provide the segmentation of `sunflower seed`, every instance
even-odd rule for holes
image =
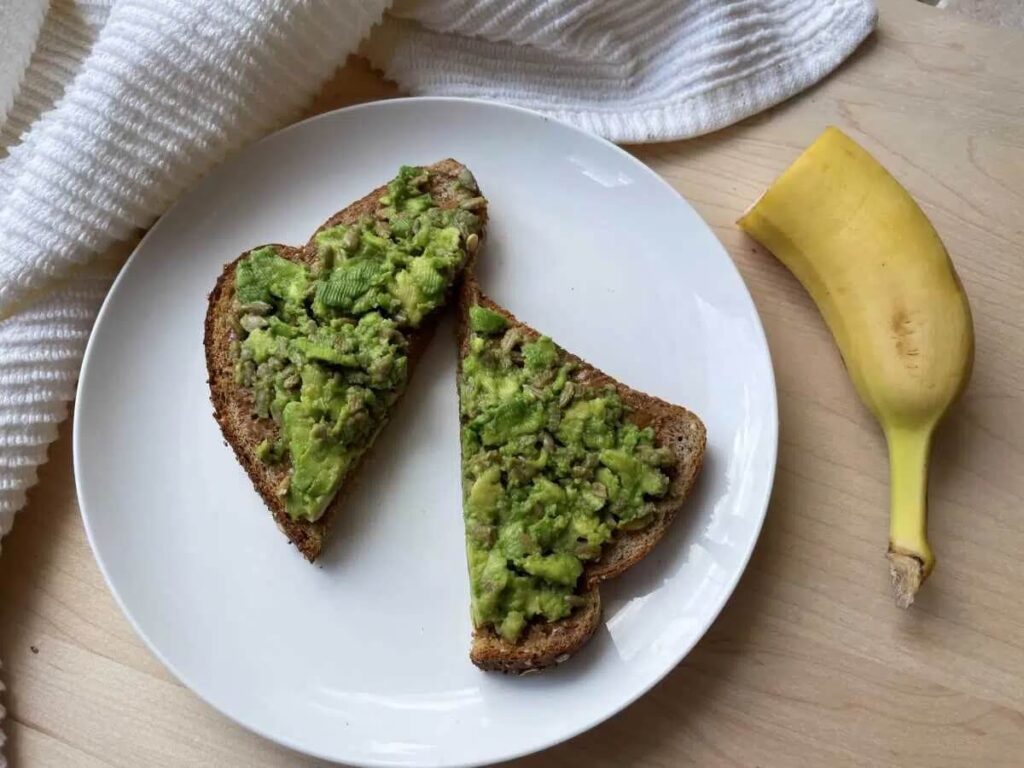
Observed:
[[[572,400],[575,394],[575,386],[573,382],[567,382],[562,391],[559,398],[559,407],[565,409]]]
[[[264,317],[253,314],[244,315],[240,320],[240,324],[242,329],[250,333],[255,330],[267,327],[268,322]]]
[[[240,305],[237,310],[239,315],[268,315],[272,310],[272,305],[266,302],[259,300]]]
[[[358,248],[360,240],[360,231],[355,227],[350,227],[346,232],[342,239],[342,247],[349,252],[354,251]]]
[[[472,172],[467,168],[463,167],[459,172],[457,176],[458,182],[466,189],[475,193],[479,191],[478,185]]]
[[[463,200],[460,204],[460,208],[464,210],[473,211],[483,208],[486,204],[486,198],[478,196]]]

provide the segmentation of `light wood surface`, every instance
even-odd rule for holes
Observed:
[[[678,669],[639,702],[595,730],[519,764],[544,768],[558,766],[1015,766],[1024,765],[1024,290],[1024,33],[973,26],[961,18],[905,0],[882,2],[879,32],[830,79],[788,103],[717,134],[687,142],[632,148],[696,206],[732,253],[762,314],[777,371],[781,422],[778,474],[768,520],[749,569],[717,623]],[[738,232],[733,220],[828,123],[838,124],[874,153],[917,197],[946,241],[970,296],[976,322],[977,358],[972,385],[937,439],[931,488],[931,536],[940,564],[912,610],[901,613],[890,600],[883,554],[887,530],[887,466],[881,435],[855,397],[827,331],[807,296],[782,267]],[[5,662],[8,754],[14,766],[304,766],[316,763],[263,740],[226,720],[183,687],[143,647],[115,605],[93,561],[76,508],[67,425],[0,558],[0,656]],[[357,63],[344,69],[316,103],[318,111],[395,92]]]

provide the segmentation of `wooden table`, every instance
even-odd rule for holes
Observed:
[[[699,140],[631,148],[699,208],[738,263],[763,317],[778,376],[781,428],[778,474],[767,522],[750,567],[721,617],[689,657],[654,690],[619,716],[562,746],[520,762],[523,766],[819,766],[1024,766],[1024,250],[1024,33],[978,27],[908,0],[881,2],[882,19],[877,33],[829,80],[776,109]],[[887,464],[881,435],[856,398],[828,334],[810,300],[782,267],[738,232],[733,220],[828,123],[838,124],[868,148],[915,194],[946,241],[968,290],[976,321],[977,359],[972,386],[938,437],[931,488],[931,534],[940,565],[911,611],[901,612],[891,604],[883,555],[887,529]],[[67,424],[0,558],[0,656],[5,662],[8,752],[14,766],[289,766],[317,764],[247,732],[218,714],[174,680],[143,646],[114,604],[87,546],[75,499],[70,454],[70,428]],[[316,102],[317,111],[394,93],[364,66],[349,64]]]

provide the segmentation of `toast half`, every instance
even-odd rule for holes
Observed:
[[[376,436],[349,472],[321,517],[315,521],[295,520],[287,513],[283,498],[278,492],[288,480],[290,470],[289,461],[268,465],[257,456],[257,447],[265,440],[275,441],[279,435],[279,428],[272,419],[254,417],[254,400],[248,389],[235,381],[235,356],[231,347],[238,339],[235,302],[235,272],[240,261],[248,255],[248,251],[225,266],[209,298],[205,324],[204,341],[208,378],[215,417],[225,439],[271,512],[277,525],[305,558],[313,562],[321,552],[331,521],[359,474],[359,466],[366,457]],[[306,245],[297,247],[273,244],[279,255],[289,260],[312,267],[318,259],[314,238],[321,230],[341,224],[348,225],[375,213],[379,199],[388,191],[385,184],[331,217],[313,233]],[[430,177],[425,187],[440,209],[457,208],[466,195],[464,185],[469,170],[456,160],[447,159],[426,167]],[[418,328],[408,332],[408,381],[434,332],[440,312],[440,308],[425,318]],[[478,246],[470,251],[464,269],[469,266],[479,251],[486,231],[487,211],[485,206],[474,211],[480,220]],[[458,284],[458,278],[449,290],[449,300]]]
[[[577,367],[571,379],[578,384],[591,387],[613,386],[627,410],[627,419],[642,428],[652,428],[657,446],[671,449],[675,462],[663,470],[669,479],[667,491],[655,504],[654,518],[646,527],[630,531],[621,530],[602,551],[600,558],[586,565],[576,589],[584,602],[571,615],[558,621],[530,623],[517,642],[509,642],[489,626],[475,628],[469,657],[480,669],[510,673],[534,671],[566,660],[589,640],[599,625],[601,618],[600,583],[626,571],[646,556],[665,535],[692,489],[702,466],[706,445],[706,428],[698,417],[686,409],[630,388],[565,350],[560,351]],[[460,365],[467,354],[470,335],[469,308],[480,305],[502,316],[530,341],[542,335],[484,295],[471,273],[466,273],[460,293],[458,321],[456,330]]]

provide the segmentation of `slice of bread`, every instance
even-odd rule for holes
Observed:
[[[486,670],[519,673],[537,670],[565,660],[587,642],[600,624],[601,612],[599,584],[624,572],[645,557],[664,536],[691,490],[702,465],[706,444],[706,430],[700,419],[689,410],[627,387],[574,355],[561,350],[578,367],[571,380],[587,387],[614,386],[627,410],[629,419],[638,426],[653,428],[656,445],[670,448],[676,455],[675,465],[664,469],[670,480],[667,494],[656,503],[655,519],[644,528],[632,531],[620,531],[595,562],[588,563],[580,580],[580,593],[587,601],[568,617],[555,622],[530,624],[517,643],[508,642],[490,627],[477,628],[474,632],[470,656],[475,665]],[[457,334],[461,376],[461,361],[468,353],[470,307],[478,304],[502,315],[529,340],[542,335],[484,296],[471,272],[466,272],[460,295]]]
[[[248,251],[225,267],[210,295],[205,323],[204,345],[214,414],[225,439],[273,515],[278,527],[311,563],[320,555],[331,520],[359,473],[359,465],[368,453],[369,448],[350,471],[322,517],[313,522],[292,519],[286,511],[283,498],[276,491],[288,478],[290,467],[287,461],[271,466],[260,460],[255,450],[264,439],[276,440],[279,428],[272,420],[253,417],[253,400],[249,390],[235,382],[235,358],[231,351],[232,342],[237,339],[235,323],[235,268]],[[357,222],[362,216],[374,214],[378,200],[386,191],[386,186],[381,186],[327,220],[314,234],[306,245],[299,247],[276,245],[279,255],[290,260],[311,266],[317,262],[316,233],[328,227]],[[427,167],[430,177],[424,189],[429,191],[440,209],[455,208],[460,204],[460,174],[465,175],[466,167],[451,158]],[[440,310],[427,317],[417,329],[408,333],[408,373],[410,378],[435,329]],[[479,252],[486,229],[487,211],[486,207],[474,211],[481,221],[478,245],[468,256],[467,266]]]

